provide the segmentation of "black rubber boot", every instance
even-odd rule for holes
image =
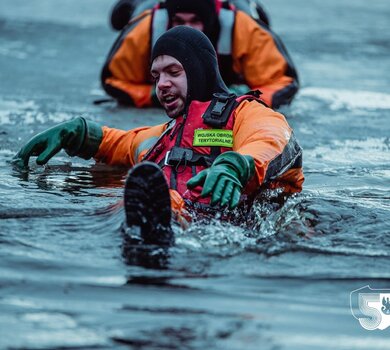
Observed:
[[[170,246],[173,242],[173,232],[171,226],[171,206],[168,185],[162,171],[158,165],[154,163],[145,161],[133,167],[129,172],[126,181],[124,195],[124,201],[127,227],[136,226],[140,227],[140,232],[143,243],[164,246]]]

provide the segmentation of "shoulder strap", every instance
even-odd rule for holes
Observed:
[[[238,97],[234,94],[220,93],[215,93],[206,111],[202,116],[204,123],[212,127],[218,128],[222,128],[226,125],[231,114],[234,109],[237,105],[236,98]]]
[[[232,113],[242,101],[247,100],[255,100],[260,103],[267,107],[268,107],[266,103],[260,99],[261,92],[258,90],[253,90],[255,91],[250,91],[241,96],[237,97],[238,96],[234,94],[222,93],[215,93],[206,111],[202,116],[204,123],[212,127],[219,128],[223,128],[227,123]]]
[[[238,104],[245,100],[249,100],[250,101],[254,100],[261,104],[262,104],[266,107],[269,107],[260,97],[262,93],[260,90],[252,90],[245,93],[245,94],[238,97],[237,100]]]

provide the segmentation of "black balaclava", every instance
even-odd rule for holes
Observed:
[[[192,100],[203,101],[208,101],[212,99],[213,93],[222,92],[228,93],[228,89],[223,81],[218,68],[217,58],[216,53],[210,41],[205,34],[197,30],[187,26],[177,26],[164,33],[156,42],[152,49],[151,62],[157,57],[163,55],[168,55],[177,59],[182,65],[186,73],[188,88],[186,102],[187,107]]]
[[[220,26],[215,3],[215,0],[165,0],[165,6],[168,12],[170,23],[169,27],[171,27],[172,18],[177,12],[196,13],[204,24],[204,28],[203,32],[208,36],[215,48],[218,40],[220,30]]]

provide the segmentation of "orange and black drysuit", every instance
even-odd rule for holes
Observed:
[[[282,42],[266,25],[257,22],[246,13],[238,9],[230,3],[217,0],[213,5],[219,20],[218,37],[212,41],[218,54],[218,61],[223,79],[228,85],[237,84],[245,84],[252,90],[261,90],[263,99],[269,106],[276,108],[281,105],[290,103],[298,89],[298,79],[296,70]],[[102,84],[106,92],[122,103],[142,107],[151,106],[157,102],[152,98],[153,86],[149,73],[151,48],[159,37],[163,33],[170,27],[170,20],[168,11],[162,3],[132,19],[119,36],[110,51],[101,73]]]
[[[253,157],[255,164],[255,176],[248,184],[242,193],[247,194],[254,193],[261,188],[281,188],[287,193],[300,192],[304,179],[302,169],[302,151],[283,115],[268,108],[252,95],[248,95],[237,98],[226,98],[223,95],[220,103],[230,104],[229,115],[221,116],[222,124],[214,124],[212,119],[208,120],[207,115],[217,115],[211,112],[219,102],[217,98],[207,102],[191,101],[187,113],[168,123],[152,127],[143,127],[132,130],[126,131],[103,127],[103,138],[95,159],[108,164],[131,166],[143,160],[151,160],[161,165],[171,189],[171,202],[174,209],[179,210],[183,208],[185,201],[189,201],[193,203],[208,203],[209,199],[200,197],[200,187],[190,191],[186,186],[186,182],[192,177],[205,168],[210,166],[220,153],[233,150],[243,155],[249,155]],[[203,140],[196,136],[200,129],[203,133]]]

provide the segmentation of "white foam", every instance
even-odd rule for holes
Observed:
[[[9,149],[3,149],[5,148],[1,149],[0,150],[0,155],[6,155],[4,156],[14,155],[15,152]]]
[[[67,315],[60,313],[52,312],[54,313],[42,312],[36,312],[32,313],[26,313],[21,317],[22,321],[43,325],[50,329],[74,328],[78,327],[77,326],[77,322]]]
[[[388,343],[388,339],[373,337],[364,334],[364,336],[355,335],[351,336],[347,335],[339,335],[333,338],[325,335],[293,334],[289,334],[284,337],[278,337],[278,342],[283,348],[283,345],[294,348],[324,348],[324,344],[329,349],[373,349],[387,349],[389,345]],[[356,327],[360,327],[357,322]]]
[[[29,113],[32,110],[36,111],[38,107],[34,101],[25,101],[19,102],[21,101],[7,100],[0,100],[0,124],[4,125],[5,124],[15,124],[16,122],[19,124],[21,123],[20,119],[16,121],[12,118],[15,114],[19,114],[21,111],[25,111],[26,115],[24,119],[28,119],[30,117]]]
[[[302,97],[313,97],[327,102],[330,104],[330,108],[335,110],[343,108],[352,109],[390,109],[390,94],[368,91],[361,91],[343,90],[315,87],[311,87],[302,89],[299,94]]]
[[[367,138],[363,140],[346,140],[342,141],[338,140],[333,141],[331,145],[322,145],[317,147],[312,150],[306,150],[305,155],[306,161],[311,159],[314,163],[339,164],[348,165],[357,164],[390,164],[390,149],[387,138]]]
[[[58,123],[69,120],[74,117],[71,114],[64,112],[44,113],[39,110],[39,106],[32,100],[23,101],[5,100],[0,100],[0,124],[3,125],[9,124],[14,125],[18,125],[22,124],[27,125],[31,125],[39,123],[43,124],[49,121],[56,123]]]

